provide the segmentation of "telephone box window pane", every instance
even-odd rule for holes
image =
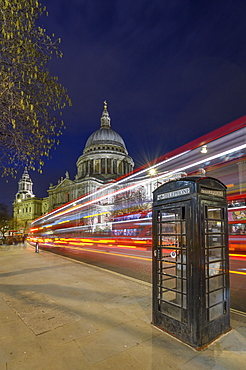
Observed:
[[[178,256],[178,259],[177,259],[179,263],[177,265],[177,269],[179,273],[182,269],[182,271],[186,271],[186,256],[183,252],[183,254],[180,253]]]
[[[162,300],[168,302],[175,304],[173,305],[181,306],[181,299],[182,295],[179,293],[174,291],[167,290],[162,292]]]
[[[170,264],[172,265],[168,264],[170,263],[162,262],[162,269],[164,273],[165,274],[164,276],[164,280],[168,278],[168,277],[169,276],[175,276],[175,277],[177,276],[176,273],[176,264]],[[168,275],[168,276],[166,276],[165,275]]]
[[[180,222],[176,222],[175,225],[175,233],[177,234],[181,234],[181,223]]]
[[[211,219],[218,219],[218,220],[222,219],[221,214],[221,208],[208,207],[208,217],[206,218]]]
[[[164,280],[163,278],[162,285],[165,286],[166,291],[168,289],[176,290],[174,291],[181,293],[186,293],[186,284],[182,284],[182,279],[179,279],[175,277],[166,277]]]
[[[222,275],[216,275],[218,276],[214,276],[209,279],[207,279],[206,284],[206,291],[207,293],[214,290],[219,288],[224,287],[224,276]]]
[[[213,307],[209,308],[209,321],[211,321],[217,318],[222,315],[223,315],[223,308],[224,304],[223,302]]]
[[[213,262],[208,264],[208,270],[209,276],[212,276],[222,273],[221,264],[221,262]]]
[[[181,234],[182,228],[181,223],[182,222],[164,222],[166,223],[162,223],[162,233],[165,234],[169,234],[167,235],[174,234]],[[182,232],[183,235],[185,233],[183,232]]]
[[[181,273],[180,275],[180,279],[176,279],[176,290],[181,293],[186,293],[186,284],[181,283],[186,280],[181,279]]]
[[[169,261],[170,254],[170,250],[166,249],[167,248],[162,248],[161,251],[161,259],[166,262]]]
[[[174,236],[163,236],[162,234],[162,246],[168,248],[170,248],[177,245],[177,238]]]
[[[171,212],[164,211],[166,212],[162,212],[162,220],[163,222],[168,221],[174,221],[180,218],[179,215],[179,213],[178,212],[170,211]]]
[[[177,235],[178,236],[162,236],[162,247],[167,249],[168,250],[172,251],[172,249],[177,250],[178,250],[182,248],[186,248],[186,237]]]
[[[168,302],[175,302],[177,293],[173,291],[169,290],[166,290],[162,291],[162,300]]]
[[[162,282],[165,290],[170,289],[176,290],[177,286],[176,281],[177,280],[176,277],[167,277],[162,280]]]
[[[216,259],[223,259],[223,250],[225,249],[221,248],[212,248],[214,249],[210,248],[212,249],[206,249],[205,252],[207,259],[211,258]]]
[[[223,246],[223,235],[219,234],[208,234],[210,235],[206,235],[205,245],[207,248],[219,246]]]
[[[210,307],[222,301],[223,301],[224,297],[223,293],[223,289],[221,289],[210,293],[207,298],[209,299],[209,305]]]
[[[162,260],[164,261],[173,264],[171,263],[176,263],[177,260],[176,259],[177,254],[176,251],[167,249],[166,248],[162,248]]]
[[[187,290],[186,292],[186,284],[187,286],[186,281],[187,280],[182,279],[182,292],[185,294],[186,294]],[[185,307],[183,308],[186,308],[186,296],[187,295],[183,295],[183,298],[185,303]]]
[[[205,223],[205,232],[214,233],[218,232],[222,232],[222,222],[220,221],[207,221],[209,222]]]
[[[173,226],[172,224],[166,223],[162,223],[161,226],[161,233],[164,235],[169,235],[174,233]]]
[[[181,321],[181,308],[172,304],[165,302],[161,302],[160,307],[160,311],[166,315],[175,319],[179,321]]]
[[[187,300],[186,299],[186,295],[184,295],[182,296],[183,300],[182,305],[185,310],[187,308],[186,304]]]
[[[186,248],[186,236],[182,236],[181,238],[180,236],[180,244],[181,248]]]
[[[173,223],[169,222],[171,223],[164,222],[166,223],[162,223],[161,225],[161,229],[163,234],[175,234],[175,225],[177,224]]]

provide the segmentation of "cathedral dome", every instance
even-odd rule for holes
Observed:
[[[112,129],[111,128],[110,119],[109,114],[107,110],[107,104],[108,103],[104,102],[104,108],[101,119],[101,126],[98,130],[91,134],[86,143],[85,148],[85,152],[88,147],[95,145],[107,144],[119,146],[125,149],[126,151],[126,147],[124,142],[120,135]]]
[[[91,134],[86,143],[85,148],[86,148],[92,145],[108,144],[120,146],[126,149],[125,144],[123,140],[119,134],[110,128],[106,128],[102,127],[99,129]]]
[[[105,100],[103,112],[101,118],[101,124],[99,129],[91,134],[87,140],[83,153],[78,159],[76,163],[78,169],[76,177],[77,180],[90,176],[103,182],[115,179],[132,171],[134,164],[132,159],[128,154],[124,141],[120,135],[115,131],[111,127],[109,114],[107,110],[107,104]]]

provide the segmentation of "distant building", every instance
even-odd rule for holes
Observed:
[[[42,210],[44,199],[36,197],[33,193],[33,183],[26,169],[25,169],[23,174],[21,178],[18,183],[18,191],[16,194],[15,199],[13,204],[14,212],[14,228],[19,231],[25,233],[30,222],[34,219],[42,215],[44,210]]]
[[[120,135],[111,128],[110,117],[107,108],[107,104],[105,100],[101,120],[100,128],[91,134],[88,139],[82,154],[78,159],[76,163],[77,169],[77,173],[74,180],[70,179],[68,171],[65,174],[65,178],[61,178],[55,186],[51,184],[48,190],[48,197],[42,199],[34,196],[32,188],[33,184],[26,168],[18,184],[18,189],[13,206],[14,206],[14,218],[16,227],[25,231],[30,221],[70,201],[95,190],[101,188],[106,184],[119,177],[128,174],[133,170],[134,164],[133,159],[129,156],[124,141]]]

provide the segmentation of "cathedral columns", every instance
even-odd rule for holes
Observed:
[[[90,176],[99,174],[100,175],[124,175],[132,171],[132,167],[128,160],[126,159],[118,160],[120,159],[110,157],[107,157],[103,158],[97,158],[86,160],[82,163],[80,164],[78,172],[78,178],[84,177],[88,175]]]

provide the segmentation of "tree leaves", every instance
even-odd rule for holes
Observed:
[[[64,87],[59,82],[57,77],[50,74],[47,66],[53,55],[60,57],[59,40],[47,35],[45,30],[35,24],[36,19],[47,9],[37,0],[0,0],[0,171],[1,175],[14,175],[20,166],[24,165],[30,168],[36,168],[40,171],[44,163],[43,157],[48,157],[51,149],[58,144],[58,139],[65,127],[64,123],[61,119],[61,112],[67,105],[71,105],[71,101]]]

